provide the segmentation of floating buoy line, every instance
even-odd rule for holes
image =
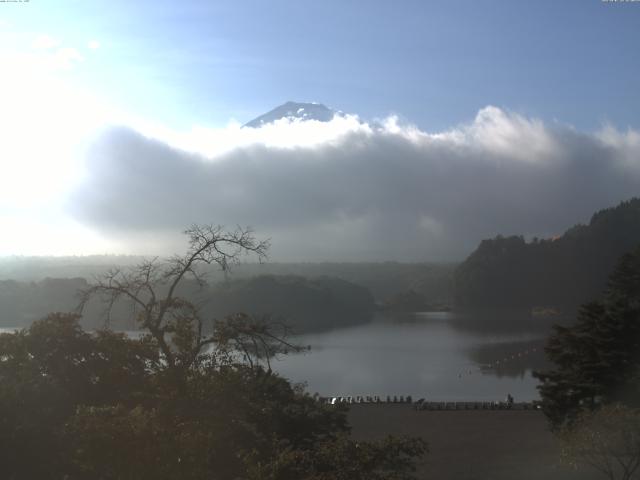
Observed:
[[[496,370],[502,367],[507,367],[512,364],[533,354],[543,351],[543,347],[530,347],[505,356],[490,363],[481,364],[465,370],[458,373],[458,378],[462,379],[463,377],[479,373],[483,373],[492,369]]]

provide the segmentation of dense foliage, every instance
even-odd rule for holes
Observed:
[[[0,335],[0,470],[6,479],[205,479],[267,479],[411,478],[414,457],[424,453],[424,443],[414,439],[390,439],[377,443],[358,443],[349,439],[344,410],[340,407],[324,405],[262,366],[233,361],[228,349],[201,355],[188,369],[168,366],[162,359],[157,343],[151,336],[134,339],[106,330],[91,334],[82,330],[75,315],[54,314],[17,333]]]
[[[266,318],[237,313],[216,321],[206,318],[200,308],[182,295],[187,277],[200,286],[206,286],[200,266],[216,264],[225,271],[247,252],[263,259],[269,244],[256,240],[249,229],[227,231],[218,225],[193,226],[185,232],[190,240],[187,252],[162,261],[145,260],[127,270],[113,269],[82,290],[79,295],[81,308],[97,298],[103,301],[109,320],[122,300],[130,305],[134,322],[146,333],[136,340],[106,329],[87,334],[79,325],[79,314],[53,314],[21,331],[0,335],[0,474],[9,480],[28,479],[106,480],[111,479],[167,479],[326,480],[348,478],[409,479],[413,470],[413,459],[426,451],[422,440],[390,438],[380,443],[359,443],[349,439],[344,409],[323,404],[270,371],[269,357],[298,347],[285,340],[286,331]]]
[[[555,428],[570,423],[585,410],[592,410],[609,403],[618,402],[631,406],[640,406],[640,246],[635,249],[622,257],[609,280],[608,286],[601,300],[585,304],[580,310],[575,325],[568,327],[557,326],[548,343],[546,351],[550,359],[555,365],[555,369],[535,374],[542,381],[540,388],[543,408]]]
[[[483,241],[476,250],[455,270],[455,302],[458,307],[495,307],[530,308],[542,306],[551,306],[572,309],[592,298],[596,298],[605,286],[607,278],[619,257],[640,243],[640,199],[634,198],[613,208],[602,210],[593,215],[589,224],[575,226],[557,238],[527,242],[522,236],[502,237]]]

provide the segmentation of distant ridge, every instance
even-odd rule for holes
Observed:
[[[258,128],[264,125],[269,124],[284,118],[291,120],[297,119],[304,120],[314,120],[324,122],[332,120],[335,115],[341,113],[331,109],[320,103],[304,103],[289,101],[246,123],[243,127]]]

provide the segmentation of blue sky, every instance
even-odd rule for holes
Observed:
[[[442,2],[412,1],[389,2],[341,1],[134,1],[105,1],[32,2],[0,5],[0,18],[7,22],[5,32],[49,35],[76,49],[92,38],[101,43],[99,51],[70,74],[75,82],[81,83],[105,98],[139,114],[176,126],[192,124],[223,125],[231,118],[244,122],[287,100],[316,101],[369,118],[395,113],[427,130],[440,130],[470,119],[485,105],[495,105],[549,121],[556,121],[587,130],[597,129],[605,120],[621,128],[639,127],[640,97],[637,90],[640,79],[640,3],[604,3],[598,0],[552,1],[464,1]],[[10,43],[21,49],[19,38]]]
[[[183,247],[179,231],[193,222],[251,225],[273,239],[275,260],[423,260],[464,258],[481,239],[500,234],[553,236],[601,209],[640,193],[640,2],[604,2],[599,0],[527,1],[315,1],[307,0],[199,1],[33,1],[0,3],[0,168],[0,220],[4,233],[0,254],[172,253]],[[320,102],[349,114],[324,123],[286,121],[254,129],[239,126],[288,100]]]

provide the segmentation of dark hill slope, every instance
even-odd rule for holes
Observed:
[[[634,198],[618,205],[595,213],[588,225],[576,225],[558,238],[526,242],[522,236],[499,237],[482,241],[478,248],[462,263],[458,266],[454,274],[455,290],[455,303],[457,307],[490,308],[531,308],[539,306],[550,306],[571,309],[589,300],[597,297],[604,287],[608,276],[619,258],[640,243],[640,198]]]
[[[268,315],[281,320],[291,326],[296,333],[318,331],[364,323],[370,320],[374,311],[374,300],[369,291],[365,288],[335,277],[320,277],[309,279],[297,276],[262,275],[243,280],[221,283],[213,287],[210,293],[211,301],[204,308],[207,316],[218,318],[240,311],[254,315]]]

